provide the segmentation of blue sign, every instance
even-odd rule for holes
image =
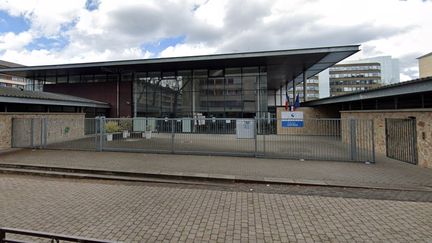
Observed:
[[[281,112],[281,116],[282,120],[281,119],[281,124],[283,128],[290,127],[304,127],[303,112]]]
[[[300,120],[282,120],[282,127],[304,127],[304,121]]]

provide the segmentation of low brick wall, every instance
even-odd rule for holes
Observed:
[[[12,118],[22,118],[22,124],[16,124],[20,127],[14,128],[20,132],[16,134],[17,138],[15,141],[22,141],[23,143],[29,140],[30,128],[30,118],[40,118],[35,120],[35,128],[34,137],[35,145],[40,144],[40,135],[41,123],[39,119],[42,118],[47,118],[48,123],[46,127],[47,129],[47,143],[64,141],[76,139],[84,136],[84,125],[85,113],[0,113],[0,149],[11,148],[12,144]]]
[[[405,109],[403,110],[387,110],[353,111],[341,111],[341,119],[373,119],[374,123],[374,132],[375,152],[385,155],[386,153],[385,118],[404,118],[415,117],[416,119],[417,142],[418,160],[418,165],[422,167],[432,168],[432,109]]]

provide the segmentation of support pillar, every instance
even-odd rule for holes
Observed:
[[[302,75],[303,79],[303,102],[306,102],[307,101],[306,96],[307,92],[306,91],[307,81],[305,73],[306,71],[307,70],[303,69],[303,77]]]
[[[283,86],[281,86],[279,90],[280,94],[280,104],[282,107],[283,102],[282,98],[282,94]]]
[[[293,83],[292,81],[293,85],[293,104],[295,104],[296,96],[296,84],[295,77],[293,77]]]

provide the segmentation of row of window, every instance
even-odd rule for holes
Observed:
[[[369,72],[367,73],[348,73],[334,74],[330,74],[330,78],[348,78],[365,77],[380,77],[380,72]]]
[[[330,68],[330,72],[333,71],[340,71],[357,70],[378,70],[380,69],[380,65],[378,64],[375,64],[371,65],[365,65],[347,66],[337,66],[337,65]]]
[[[203,95],[214,96],[237,96],[242,95],[242,91],[240,90],[225,90],[218,89],[214,90],[202,90],[204,91],[199,93]],[[255,94],[255,91],[251,91],[249,92],[254,92]]]
[[[332,87],[331,92],[350,92],[359,91],[368,90],[368,87],[344,87],[340,88],[333,88]]]
[[[240,77],[265,75],[267,74],[266,67],[247,67],[231,68],[207,70],[208,69],[188,70],[182,70],[167,72],[148,72],[124,73],[120,75],[116,74],[101,74],[79,75],[69,75],[46,77],[37,77],[36,80],[45,80],[45,83],[85,83],[108,82],[116,81],[119,79],[122,81],[143,80],[147,78],[168,79],[178,79],[194,77],[223,77],[236,76]]]
[[[319,87],[317,86],[306,86],[306,90],[309,91],[319,91]],[[297,89],[295,90],[299,91],[303,91],[303,87],[301,86],[295,88]],[[289,89],[289,90],[293,90],[291,89],[293,88]]]
[[[250,106],[253,105],[254,107],[255,103],[254,101],[240,101],[236,100],[234,101],[230,100],[232,101],[201,101],[200,103],[201,107],[228,107],[226,108],[235,107],[241,107],[244,105]]]
[[[379,84],[380,82],[380,80],[372,79],[370,80],[332,80],[330,81],[330,85],[364,85]]]

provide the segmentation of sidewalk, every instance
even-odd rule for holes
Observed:
[[[369,164],[346,162],[318,161],[301,161],[278,159],[244,158],[240,157],[208,156],[157,154],[110,152],[65,151],[55,150],[22,150],[16,152],[0,155],[0,164],[20,164],[42,166],[127,172],[210,178],[218,178],[272,182],[303,184],[363,187],[399,189],[432,190],[432,170],[418,167],[414,165],[385,158],[378,158],[377,164]]]

